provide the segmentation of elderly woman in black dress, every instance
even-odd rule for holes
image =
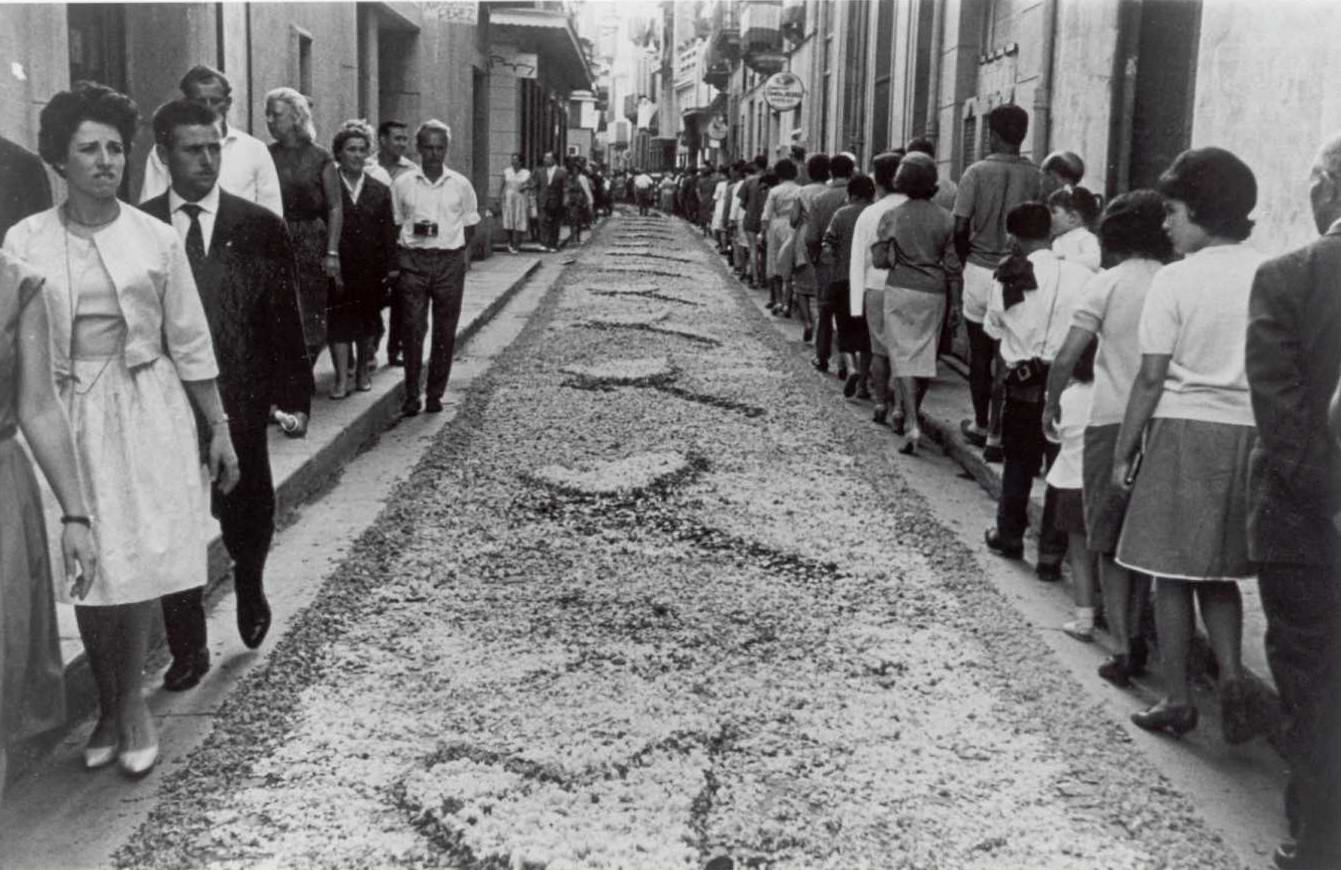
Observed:
[[[372,358],[379,333],[381,305],[388,273],[394,268],[395,234],[389,188],[364,172],[372,141],[371,132],[362,122],[350,121],[335,135],[332,146],[339,169],[342,199],[342,230],[339,247],[343,283],[332,296],[329,308],[328,338],[335,369],[335,382],[330,398],[341,399],[349,396],[351,371],[355,373],[353,388],[363,392],[371,389],[371,370],[368,361]],[[351,356],[357,352],[357,360],[351,370]]]
[[[268,131],[275,141],[268,146],[279,177],[284,210],[298,263],[299,288],[308,354],[314,364],[327,340],[328,295],[331,283],[342,281],[339,251],[343,220],[341,186],[333,156],[314,141],[316,136],[308,100],[293,88],[281,87],[267,93],[265,117]]]

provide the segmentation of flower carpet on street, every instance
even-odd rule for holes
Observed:
[[[1052,661],[1045,645],[982,576],[975,556],[934,520],[870,426],[853,423],[833,389],[812,376],[804,355],[774,332],[706,245],[678,221],[622,215],[608,222],[566,271],[521,336],[468,395],[462,408],[263,667],[229,697],[212,736],[165,785],[165,799],[118,857],[122,867],[255,866],[521,868],[1117,868],[1237,866],[1188,801],[1128,745],[1125,732]]]

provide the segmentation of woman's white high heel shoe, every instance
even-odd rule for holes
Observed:
[[[92,770],[104,767],[116,760],[119,746],[115,744],[97,747],[86,746],[83,751],[83,758],[85,769]]]
[[[118,756],[118,761],[122,772],[131,777],[140,777],[150,772],[157,762],[159,755],[159,747],[156,743],[143,749],[123,751]]]

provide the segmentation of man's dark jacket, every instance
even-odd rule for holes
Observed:
[[[1335,489],[1337,469],[1328,440],[1328,404],[1341,372],[1341,228],[1333,228],[1309,245],[1261,264],[1252,285],[1246,351],[1246,366],[1259,438],[1251,457],[1250,514],[1250,553],[1255,561],[1300,564],[1330,564],[1336,557],[1336,534],[1329,520],[1338,506]]]
[[[195,279],[209,324],[220,374],[217,385],[233,428],[266,427],[271,405],[292,413],[309,413],[314,381],[307,355],[297,291],[296,261],[284,221],[266,209],[220,189],[220,199],[208,255],[195,271]],[[145,212],[170,224],[167,192],[140,205]]]
[[[551,213],[564,211],[566,203],[565,197],[568,180],[568,172],[562,167],[555,167],[555,173],[552,181],[546,182],[549,168],[542,165],[535,176],[539,192],[539,208],[543,211]]]

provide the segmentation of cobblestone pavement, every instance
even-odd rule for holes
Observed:
[[[1143,758],[1108,712],[1093,705],[983,575],[974,555],[936,521],[893,463],[814,378],[689,229],[674,220],[615,218],[579,254],[520,337],[476,387],[462,410],[262,668],[235,689],[206,744],[167,783],[152,815],[117,855],[122,866],[431,866],[477,868],[1233,867],[1236,861],[1188,800]]]

